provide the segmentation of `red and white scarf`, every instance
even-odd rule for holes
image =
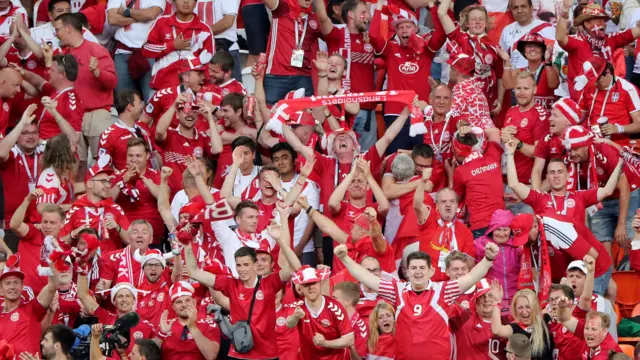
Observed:
[[[144,272],[141,270],[137,280],[137,282],[134,276],[132,264],[133,264],[133,261],[137,261],[131,254],[131,249],[129,244],[122,252],[118,266],[117,283],[122,282],[130,283],[136,286],[143,283],[144,279]]]
[[[598,186],[598,177],[596,169],[595,150],[593,145],[590,145],[588,150],[589,152],[589,162],[587,172],[587,190]],[[579,190],[580,185],[580,170],[581,164],[577,164],[570,161],[568,161],[569,165],[569,172],[570,178],[567,184],[567,191],[574,191]]]
[[[537,217],[533,221],[538,221],[539,229],[538,247],[539,251],[538,262],[533,256],[531,246],[525,245],[521,260],[521,268],[518,276],[517,285],[517,289],[530,289],[536,291],[541,305],[545,304],[548,298],[550,286],[552,285],[551,269],[548,245],[542,221]],[[536,279],[534,275],[534,268],[539,277]]]

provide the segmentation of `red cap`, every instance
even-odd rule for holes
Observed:
[[[475,71],[475,60],[467,55],[465,54],[460,54],[456,56],[452,54],[447,62],[450,66],[454,68],[460,73],[469,76],[473,75]]]
[[[525,245],[528,241],[529,233],[533,227],[534,215],[528,214],[520,214],[515,216],[510,226],[514,237],[513,244],[515,246],[521,246]]]
[[[371,224],[368,217],[363,213],[358,215],[355,218],[348,220],[354,224],[359,226],[368,231],[371,230]]]
[[[566,129],[564,133],[563,141],[562,142],[566,149],[567,150],[575,149],[591,145],[593,143],[594,135],[593,133],[581,126],[577,125],[578,126],[572,126]]]
[[[294,115],[290,117],[288,124],[289,126],[294,125],[315,126],[316,122],[312,114],[307,111],[303,110],[301,111],[297,111]]]
[[[24,280],[24,273],[20,269],[20,255],[17,253],[8,257],[6,261],[6,265],[3,271],[0,275],[0,282],[6,278],[11,276],[15,276],[23,280]]]
[[[94,177],[101,173],[104,173],[108,175],[113,175],[114,171],[112,167],[112,161],[111,157],[107,154],[102,154],[98,159],[94,165],[88,170],[85,176],[84,181],[86,182],[90,180]]]
[[[204,209],[206,205],[204,202],[203,198],[201,196],[197,196],[193,198],[189,201],[189,202],[180,208],[179,215],[186,214],[188,214],[193,217],[194,216],[199,213]]]
[[[181,281],[174,283],[171,287],[169,291],[171,302],[175,301],[179,297],[184,296],[188,296],[193,297],[193,294],[195,291],[194,287],[186,281]]]
[[[472,301],[475,301],[480,297],[491,291],[490,285],[489,281],[485,278],[484,278],[477,282],[475,286],[475,290],[472,297]]]
[[[318,270],[307,265],[303,265],[300,269],[292,274],[292,280],[294,284],[300,285],[314,283],[319,282],[328,278],[329,278],[331,271],[328,267]]]

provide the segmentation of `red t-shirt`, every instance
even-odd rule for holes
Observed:
[[[40,352],[40,346],[41,322],[48,311],[35,298],[30,301],[24,301],[16,308],[9,312],[0,311],[0,339],[6,340],[8,344],[13,344],[15,349],[15,355],[24,352],[35,354]]]
[[[595,55],[603,58],[609,62],[613,62],[613,53],[618,49],[633,42],[634,38],[631,29],[625,31],[607,34],[603,45],[598,49],[594,49],[585,35],[580,32],[575,35],[569,35],[567,43],[562,48],[567,51],[568,67],[568,74],[567,78],[569,91],[571,97],[574,101],[578,101],[580,93],[574,89],[574,79],[583,73],[583,65],[591,57]]]
[[[419,225],[421,232],[419,249],[430,255],[435,271],[431,278],[432,281],[445,281],[449,279],[445,272],[445,259],[449,254],[452,249],[452,243],[447,243],[444,239],[444,226],[440,225],[435,215],[430,217],[425,224]],[[473,236],[469,228],[459,221],[455,220],[453,232],[454,231],[457,250],[475,259],[476,253]],[[431,212],[436,212],[434,207]]]
[[[127,354],[130,354],[135,344],[135,340],[140,339],[152,339],[156,336],[156,332],[153,326],[149,322],[142,320],[134,327],[130,329],[131,340],[127,349]],[[109,312],[102,307],[98,307],[93,314],[98,320],[99,323],[106,325],[114,325],[119,316],[117,314]],[[116,351],[113,351],[111,359],[118,359],[120,358]]]
[[[450,159],[452,155],[451,143],[453,134],[456,132],[456,121],[440,121],[438,122],[428,121],[424,123],[427,128],[427,133],[423,134],[424,143],[430,145],[434,152],[434,160],[441,162],[445,159]]]
[[[42,92],[43,96],[49,96],[52,100],[57,102],[57,110],[64,119],[72,126],[75,131],[80,132],[82,124],[82,119],[84,115],[84,107],[77,94],[76,90],[72,87],[56,91],[48,82],[43,85]],[[39,119],[40,138],[46,140],[59,135],[61,131],[57,123],[51,114],[43,109]]]
[[[157,284],[148,284],[148,282],[145,278],[145,284],[137,287],[141,290],[148,291],[147,293],[139,292],[136,310],[142,320],[148,321],[152,325],[157,328],[159,325],[160,319],[164,310],[168,310],[172,313],[170,298],[167,283],[160,279]]]
[[[114,124],[112,125],[103,132],[100,137],[100,141],[98,151],[98,157],[107,154],[111,156],[113,163],[113,167],[117,170],[122,170],[127,168],[127,160],[128,140],[134,137],[142,137],[148,145],[149,149],[153,149],[153,144],[149,135],[145,129],[136,124],[133,128],[130,128],[125,124],[119,120]]]
[[[535,104],[531,109],[522,112],[518,106],[513,106],[507,112],[503,126],[515,126],[517,131],[515,137],[525,144],[532,145],[546,136],[549,130],[549,126],[547,120],[547,111],[539,105]],[[531,174],[533,167],[534,159],[523,154],[519,151],[515,152],[514,159],[519,182],[526,184],[530,184]]]
[[[295,303],[291,304],[282,304],[276,313],[276,331],[279,359],[284,360],[299,360],[300,342],[297,328],[290,329],[286,327],[286,318],[294,314],[295,308]]]
[[[188,138],[181,134],[179,128],[169,128],[165,140],[157,143],[159,148],[163,150],[163,166],[167,166],[172,168],[173,172],[170,178],[169,185],[174,193],[182,189],[182,178],[184,170],[186,170],[186,161],[189,156],[193,156],[197,158],[207,157],[211,157],[211,138],[205,133],[196,131],[195,138]]]
[[[554,318],[548,325],[549,331],[553,339],[554,347],[553,353],[555,357],[560,360],[582,360],[581,351],[583,343],[582,339],[578,338]],[[582,310],[577,306],[573,309],[573,316],[579,319],[583,319],[586,314],[586,312]]]
[[[334,25],[333,29],[324,39],[327,44],[329,54],[341,54],[347,61],[347,67],[345,70],[346,78],[342,81],[345,88],[352,93],[361,93],[375,91],[374,74],[374,60],[375,56],[373,46],[369,41],[365,41],[362,33],[351,34],[346,27],[338,27]],[[360,109],[374,109],[377,103],[362,103]]]
[[[152,226],[153,232],[153,243],[159,243],[164,231],[164,223],[158,210],[157,201],[149,189],[139,176],[135,179],[130,180],[129,184],[138,191],[138,200],[131,200],[134,199],[121,191],[116,201],[121,207],[128,219],[132,222],[139,219],[147,220]],[[144,176],[158,186],[160,185],[160,172],[151,168],[147,168],[144,173]]]
[[[501,167],[501,158],[503,151],[500,145],[494,142],[488,142],[486,150],[482,156],[467,162],[455,168],[453,190],[457,193],[460,198],[464,200],[470,214],[469,222],[472,230],[480,229],[488,226],[491,217],[494,211],[498,209],[504,209],[504,192]]]
[[[37,295],[48,282],[47,277],[38,275],[38,267],[41,263],[41,261],[45,261],[41,252],[44,241],[44,237],[43,233],[30,223],[28,225],[29,229],[27,233],[18,243],[18,253],[20,254],[21,262],[21,270],[25,275],[24,284],[31,287]]]
[[[546,193],[531,189],[529,195],[523,202],[533,208],[535,214],[556,214],[565,215],[570,218],[574,219],[574,222],[585,223],[585,212],[588,207],[598,203],[597,194],[598,188],[594,188],[587,190],[580,190],[571,192],[567,192],[565,196],[554,196],[549,193]]]
[[[162,351],[162,359],[171,360],[177,359],[186,360],[204,360],[205,358],[201,352],[191,334],[187,333],[187,340],[181,340],[182,334],[186,327],[181,324],[177,320],[173,322],[169,336],[163,341],[161,349]],[[211,317],[205,317],[199,314],[198,317],[197,326],[201,333],[208,339],[220,344],[220,330],[218,326]]]
[[[398,359],[413,360],[425,359],[424,351],[417,351],[417,349],[428,349],[430,357],[434,359],[446,359],[450,357],[451,351],[451,333],[449,325],[448,309],[460,295],[460,289],[457,281],[439,282],[429,282],[425,290],[417,293],[412,288],[409,282],[390,281],[381,279],[379,287],[379,296],[388,301],[397,309],[396,318],[396,355]]]
[[[354,334],[355,338],[354,345],[359,356],[365,358],[367,354],[367,343],[369,335],[368,324],[361,318],[360,314],[356,311],[350,318],[350,323],[352,327]]]
[[[298,301],[295,305],[301,308],[305,314],[304,318],[298,322],[297,328],[299,333],[301,354],[304,359],[329,360],[342,360],[348,356],[349,352],[347,348],[339,349],[331,349],[317,346],[312,342],[315,334],[322,334],[326,340],[333,340],[354,332],[346,312],[340,303],[336,300],[322,294],[323,301],[319,313],[312,313],[306,304],[305,300]]]
[[[551,134],[547,134],[536,146],[534,152],[534,157],[544,159],[547,161],[553,158],[557,158],[564,157],[566,153],[564,145],[562,143],[562,138]]]
[[[617,343],[608,332],[604,339],[599,346],[595,349],[590,349],[586,343],[587,342],[582,342],[582,348],[581,352],[583,360],[605,360],[609,358],[609,353],[612,349],[615,352],[623,352],[620,348]],[[579,320],[574,333],[575,336],[581,339],[585,339],[584,331],[585,325],[585,321]]]
[[[233,78],[222,84],[218,85],[214,84],[209,84],[214,93],[218,94],[222,98],[223,98],[230,93],[238,93],[243,95],[247,95],[247,91],[242,83]]]
[[[48,6],[50,0],[43,0],[38,6],[36,18],[36,22],[46,22],[50,21],[49,17]],[[91,6],[96,4],[98,2],[94,0],[74,0],[71,4],[71,10],[75,13],[86,9]]]
[[[22,203],[30,191],[30,182],[35,190],[38,176],[40,172],[39,162],[41,159],[44,146],[40,146],[31,154],[24,154],[16,145],[10,150],[8,158],[4,162],[0,163],[0,176],[2,180],[4,192],[4,204],[5,226],[9,228],[9,222],[13,214]],[[35,202],[32,202],[25,214],[31,214],[35,209]]]
[[[268,51],[267,56],[267,63],[266,74],[284,76],[310,76],[311,72],[311,54],[313,45],[321,35],[316,14],[310,14],[304,19],[294,19],[288,2],[286,1],[279,1],[276,9],[272,10],[272,30],[269,36],[267,47]],[[302,68],[291,66],[293,50],[298,48],[296,42],[296,38],[301,44],[300,49],[304,51],[304,58]]]
[[[506,339],[500,339],[491,332],[491,322],[480,317],[477,313],[475,303],[471,303],[470,309],[461,312],[459,316],[454,317],[450,319],[451,328],[455,336],[454,357],[460,360],[497,359],[505,360],[506,358],[504,351],[506,344]]]
[[[272,273],[260,279],[259,288],[256,292],[255,301],[250,325],[254,341],[254,347],[247,353],[243,354],[237,353],[233,347],[230,349],[229,356],[244,359],[265,359],[278,357],[278,350],[275,330],[276,324],[275,297],[277,292],[284,288],[285,284],[279,277],[278,273]],[[248,319],[248,312],[255,288],[246,288],[241,281],[229,276],[216,276],[214,290],[220,291],[230,299],[231,318],[235,322]]]
[[[604,187],[609,178],[609,175],[613,173],[620,159],[620,152],[614,147],[605,143],[594,143],[596,172],[598,180],[598,187]],[[630,164],[626,163],[623,168],[623,172],[628,182],[631,193],[640,187],[640,176],[630,168]],[[587,189],[588,170],[589,166],[580,166],[579,176],[581,189]],[[619,192],[617,188],[609,198],[610,199],[615,199],[619,198]]]

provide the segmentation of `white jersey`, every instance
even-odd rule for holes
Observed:
[[[522,26],[515,22],[508,25],[503,29],[500,39],[500,46],[510,55],[511,63],[514,68],[523,68],[528,66],[528,62],[517,49],[517,43],[520,39],[533,30],[533,31],[538,33],[550,43],[555,41],[555,26],[538,19],[533,19],[530,25]]]
[[[215,35],[215,39],[226,39],[234,43],[230,48],[230,50],[239,50],[239,47],[237,43],[237,17],[240,4],[240,0],[199,0],[194,11],[204,23],[210,26],[222,20],[225,15],[232,15],[236,17],[231,27],[219,34]]]
[[[38,44],[41,45],[44,43],[50,43],[54,51],[60,49],[59,40],[55,34],[55,30],[51,22],[50,22],[31,28],[30,31],[32,39]],[[99,42],[95,36],[87,29],[83,28],[83,39],[99,44]]]
[[[306,184],[303,189],[300,195],[305,197],[306,195],[309,205],[316,209],[319,208],[319,198],[320,190],[317,184],[313,181],[307,180]],[[298,245],[304,233],[309,221],[308,215],[303,211],[301,211],[294,220],[294,229],[293,233],[294,247]],[[281,182],[283,189],[288,192],[295,186],[299,175],[296,175],[290,182]],[[303,250],[304,253],[314,251],[314,245],[312,240],[309,240]]]
[[[147,38],[148,33],[153,21],[149,21],[147,22],[136,22],[128,26],[122,27],[117,27],[115,34],[115,39],[130,48],[137,49],[141,48]],[[164,11],[166,4],[166,0],[136,0],[133,9],[148,9],[152,7],[157,7],[161,9],[161,12],[157,15],[160,16]],[[115,8],[126,7],[129,1],[125,0],[108,0],[107,11]],[[116,55],[121,53],[128,54],[132,52],[121,49],[116,49]]]

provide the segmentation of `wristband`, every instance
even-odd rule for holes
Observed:
[[[170,334],[166,334],[161,331],[160,331],[157,333],[157,337],[163,340],[165,340],[169,335]]]
[[[310,212],[314,209],[312,208],[314,207],[310,206],[306,209],[306,213],[309,214],[310,214]]]
[[[484,257],[487,261],[491,262],[495,261],[495,258],[492,259],[490,258],[486,255]]]
[[[119,234],[122,230],[122,228],[119,224],[118,226],[118,232]]]
[[[624,132],[624,127],[622,125],[618,124],[614,124],[617,130],[618,135],[619,134],[623,134]]]
[[[548,66],[552,66],[554,65],[550,62],[547,62],[543,65]]]
[[[324,73],[318,73],[318,77],[321,78],[327,77],[328,75],[326,72]]]

